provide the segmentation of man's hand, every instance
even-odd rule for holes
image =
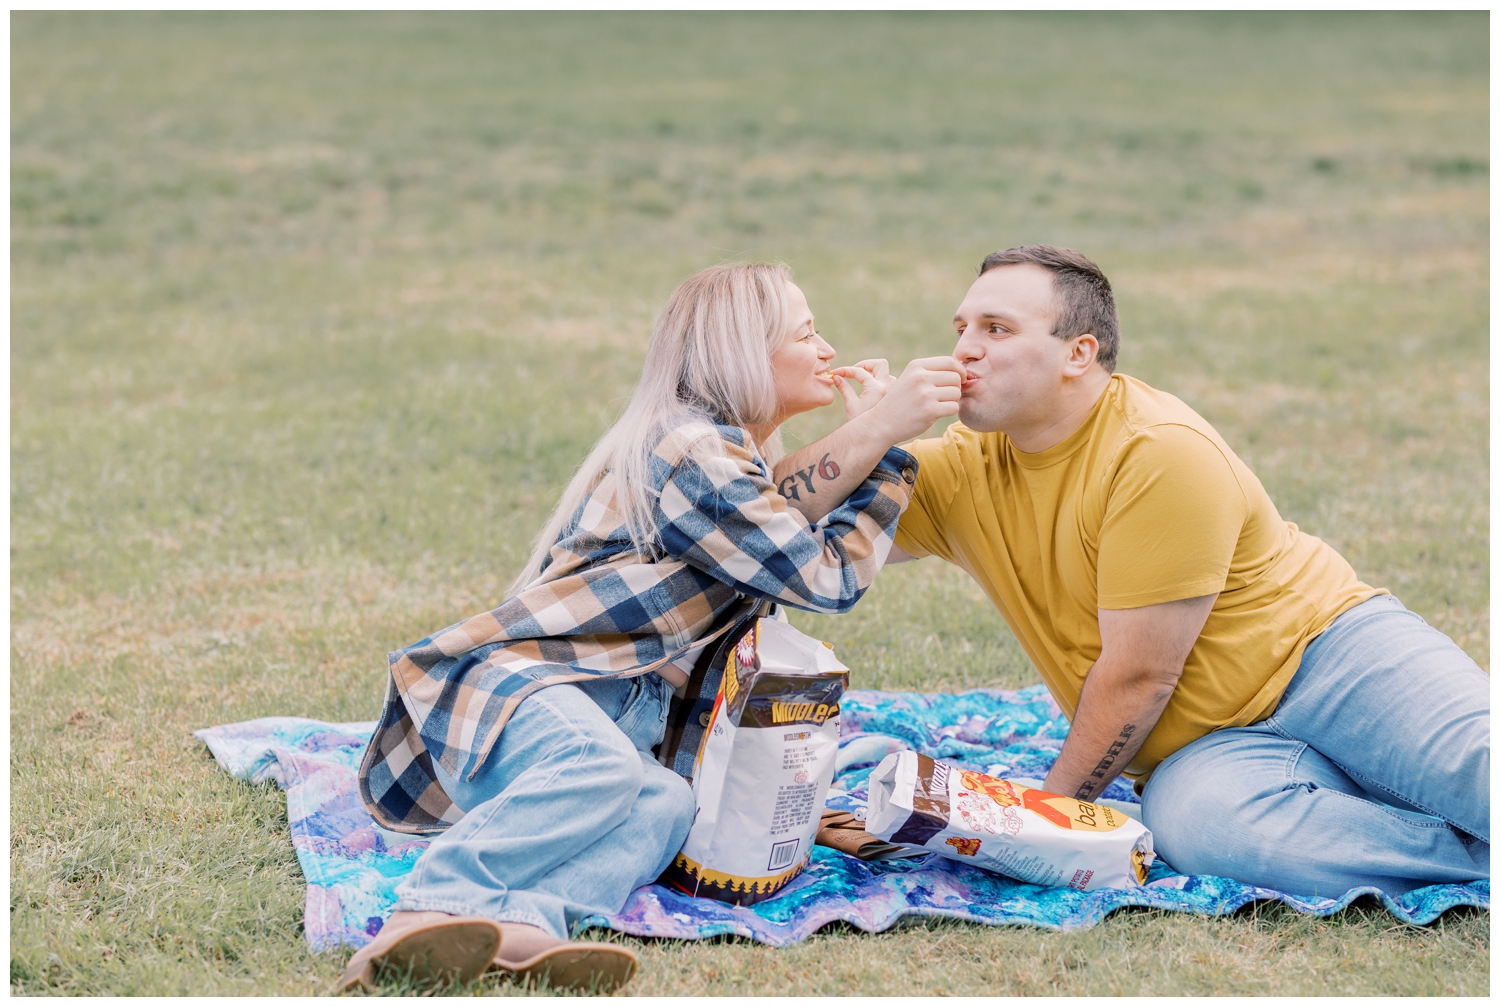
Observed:
[[[775,465],[773,478],[789,505],[800,511],[811,522],[816,522],[840,504],[866,478],[889,447],[924,433],[938,418],[958,413],[964,369],[952,356],[914,359],[894,382],[864,365],[884,362],[864,361],[854,367],[865,369],[873,382],[888,381],[877,401],[856,414],[834,433],[796,452]],[[852,392],[845,392],[847,410]]]
[[[1087,675],[1067,740],[1042,789],[1082,800],[1092,800],[1128,765],[1154,727],[1174,691],[1188,657],[1218,596],[1207,596],[1124,610],[1098,610],[1103,651]]]
[[[957,413],[965,371],[957,359],[949,356],[912,359],[896,381],[887,388],[883,396],[868,412],[877,415],[882,438],[887,440],[881,452],[898,443],[920,436],[937,420]]]

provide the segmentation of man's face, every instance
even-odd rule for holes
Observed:
[[[1058,407],[1071,341],[1052,336],[1056,307],[1052,273],[1039,265],[1021,264],[993,268],[975,281],[952,319],[959,338],[953,354],[969,373],[962,386],[959,420],[979,432],[1012,431],[1047,422]]]

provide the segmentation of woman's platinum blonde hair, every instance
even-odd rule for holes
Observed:
[[[749,429],[775,420],[777,404],[770,358],[785,339],[787,323],[786,289],[791,280],[790,270],[783,264],[742,263],[709,267],[688,278],[671,294],[655,322],[639,383],[622,415],[595,445],[570,482],[538,538],[527,565],[511,589],[513,593],[535,580],[563,527],[607,473],[614,473],[616,507],[622,512],[637,553],[654,556],[656,491],[652,486],[650,463],[653,450],[667,432],[689,420],[708,418]],[[779,431],[758,447],[769,463],[780,459]]]

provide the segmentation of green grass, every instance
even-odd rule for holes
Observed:
[[[1180,395],[1209,419],[1259,475],[1286,517],[1325,539],[1488,666],[1488,24],[1486,15],[12,15],[11,668],[11,991],[21,993],[311,993],[329,989],[344,956],[310,954],[300,934],[302,889],[279,791],[232,781],[189,735],[197,727],[273,714],[367,720],[379,707],[385,651],[496,602],[566,477],[630,392],[655,307],[690,270],[728,258],[789,261],[842,360],[880,353],[897,361],[950,348],[948,317],[986,251],[1041,240],[1083,248],[1116,282],[1124,330],[1121,369]],[[1459,911],[1422,930],[1359,906],[1325,921],[1267,908],[1218,920],[1131,911],[1078,934],[934,923],[871,936],[836,928],[782,951],[737,942],[644,942],[635,993],[1469,993],[1489,990],[1489,914]],[[851,616],[796,620],[835,644],[864,687],[954,689],[1035,679],[998,616],[960,574],[928,563],[892,569]],[[817,437],[838,421],[831,409],[793,423],[789,442]]]

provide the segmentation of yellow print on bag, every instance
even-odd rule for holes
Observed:
[[[805,855],[798,863],[774,875],[759,877],[746,877],[717,871],[703,866],[680,851],[665,874],[678,876],[672,883],[681,889],[684,881],[715,887],[723,893],[767,896],[776,892],[804,870],[810,859]],[[693,894],[693,889],[683,888]]]
[[[739,690],[739,683],[736,663],[733,654],[727,662],[721,682],[721,692],[726,703],[732,703]]]
[[[839,707],[837,703],[831,704],[807,702],[796,703],[778,702],[772,701],[771,706],[772,720],[773,724],[781,724],[806,721],[821,725],[830,717],[839,714]]]
[[[1146,861],[1147,855],[1146,851],[1138,847],[1132,851],[1131,857],[1133,870],[1139,883],[1143,885],[1145,884],[1149,869]]]

